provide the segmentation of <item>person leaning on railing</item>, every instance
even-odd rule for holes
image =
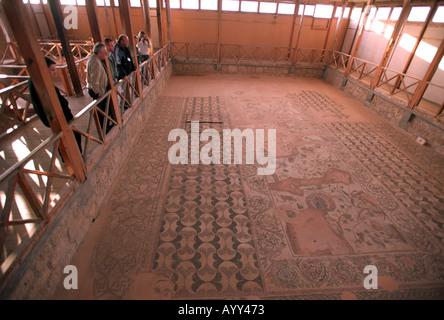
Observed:
[[[46,127],[50,127],[49,121],[42,105],[31,78],[29,78],[28,83],[28,87],[33,107],[37,115],[42,122]],[[68,123],[74,118],[70,109],[68,100],[62,96],[58,88],[54,86],[56,92],[66,120]],[[49,57],[45,57],[45,61],[47,65],[51,78],[54,79],[57,73],[56,68],[56,62]],[[82,154],[81,136],[78,132],[74,132],[75,137],[80,151]]]
[[[93,54],[88,61],[87,68],[87,85],[88,93],[94,100],[98,99],[104,95],[110,87],[107,73],[105,60],[108,58],[108,53],[105,44],[99,42],[94,45]],[[97,105],[105,114],[106,112],[107,99],[104,99]],[[98,113],[99,120],[101,125],[103,124],[104,116],[99,111]],[[107,120],[106,132],[108,133],[112,126]]]
[[[108,58],[109,64],[111,71],[112,78],[115,84],[117,82],[117,78],[116,59],[114,53],[115,47],[114,40],[110,38],[105,38],[104,40],[105,44],[108,54]]]
[[[116,58],[117,77],[120,81],[120,79],[124,79],[137,69],[136,68],[131,55],[129,48],[129,39],[127,35],[123,34],[119,36],[117,44],[116,44],[114,53]]]

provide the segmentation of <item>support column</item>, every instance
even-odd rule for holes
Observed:
[[[107,3],[104,3],[104,7],[106,19],[108,27],[109,35],[112,35],[113,33],[111,25],[110,14],[109,16],[108,8],[106,4]]]
[[[150,14],[150,10],[149,1],[147,0],[142,0],[142,7],[144,19],[145,27],[145,31],[149,40],[151,45],[150,52],[150,57],[152,57],[154,53],[154,47],[152,39],[152,32]]]
[[[347,0],[343,0],[342,3],[342,9],[341,14],[338,19],[336,27],[334,32],[333,39],[331,46],[331,50],[333,51],[335,50],[335,46],[339,32],[340,27],[343,20],[343,16],[346,8]]]
[[[326,36],[324,41],[323,50],[325,51],[327,47],[329,35],[331,30],[332,25],[337,8],[336,4],[335,6],[334,4],[334,10],[333,8],[332,14],[329,21],[329,24]]]
[[[361,25],[361,21],[362,21],[364,15],[364,11],[365,7],[363,7],[358,22],[355,32],[353,36],[352,43],[349,50],[348,54],[351,55],[352,53],[353,47],[355,43],[357,36],[357,35],[359,31],[359,26]],[[355,8],[354,5],[351,9],[350,16],[350,18],[349,23],[351,20],[351,16]]]
[[[305,13],[306,5],[307,1],[305,0],[304,3],[304,8],[302,12],[300,21],[299,25],[299,29],[298,32],[294,49],[295,49],[292,61],[292,65],[294,65],[296,64],[298,45],[299,45],[299,41],[303,24],[304,17]]]
[[[3,11],[0,6],[0,29],[2,30],[5,40],[7,44],[5,50],[10,50],[12,56],[16,63],[21,63],[22,58],[17,49],[15,40],[11,31],[8,24],[4,22],[7,21],[5,15]]]
[[[136,69],[136,79],[135,86],[137,94],[140,98],[142,95],[142,90],[143,92],[141,81],[140,70],[139,68],[134,39],[134,34],[132,29],[130,9],[129,0],[119,0],[119,11],[121,19],[123,32],[125,34],[129,37],[130,44],[129,46],[133,59]]]
[[[304,7],[303,12],[302,12],[300,21],[299,28],[297,36],[295,45],[295,49],[298,49],[299,41],[301,33],[302,28],[303,26],[303,22],[305,13],[306,5],[307,1],[304,1]]]
[[[95,43],[99,42],[103,42],[103,38],[98,19],[96,0],[86,0],[86,9],[92,37],[94,42]],[[122,127],[122,123],[121,114],[119,107],[118,102],[116,91],[114,84],[114,80],[110,69],[108,58],[106,58],[105,61],[111,92],[110,97],[110,108],[120,128]]]
[[[419,83],[409,103],[408,108],[414,109],[419,103],[423,97],[424,94],[427,89],[429,83],[432,79],[444,55],[444,39],[443,39],[434,57],[434,58],[430,64],[428,69],[423,79]]]
[[[30,24],[30,20],[22,1],[4,0],[0,2],[15,38],[19,46],[29,73],[48,119],[53,133],[63,131],[59,149],[64,159],[68,172],[82,182],[86,179],[86,169],[82,157],[72,130],[68,125],[58,98],[38,41],[33,29]]]
[[[118,28],[118,24],[116,19],[115,8],[114,1],[110,1],[111,9],[114,23],[115,31],[115,35],[118,36],[120,35]],[[106,3],[105,4],[106,6]]]
[[[34,9],[33,8],[34,4],[31,4],[29,1],[26,5],[26,9],[28,10],[29,16],[28,16],[31,20],[32,25],[35,31],[37,37],[43,37],[43,33],[41,32],[40,27],[37,20]]]
[[[167,23],[167,41],[168,43],[171,42],[172,32],[172,20],[171,15],[170,0],[165,0],[166,17]]]
[[[294,34],[296,21],[298,14],[299,4],[299,0],[295,2],[295,6],[292,23],[290,35],[289,44],[289,48],[288,57],[290,58],[291,56],[292,46]]]
[[[222,0],[218,0],[218,31],[217,50],[217,70],[220,70],[221,68],[221,40],[222,20]]]
[[[350,58],[347,65],[347,69],[345,73],[346,78],[349,74],[353,65],[353,60],[356,56],[365,30],[365,26],[367,22],[370,11],[370,7],[374,2],[374,0],[368,0],[367,5],[363,8],[364,12],[364,18],[360,23],[358,27],[358,30],[356,42],[354,43]]]
[[[157,22],[158,26],[159,44],[160,48],[163,48],[164,44],[163,36],[162,17],[161,11],[162,7],[162,0],[156,0],[156,6]]]
[[[52,14],[57,31],[63,50],[65,58],[68,68],[76,96],[79,97],[83,96],[83,92],[78,72],[75,63],[71,49],[68,36],[63,24],[64,17],[63,16],[60,1],[48,1]]]
[[[57,33],[56,28],[55,30],[54,22],[52,18],[51,14],[47,5],[43,4],[43,2],[40,2],[41,8],[45,18],[48,28],[50,32],[51,38],[55,36]]]
[[[429,13],[427,18],[422,29],[413,49],[410,54],[404,67],[402,73],[406,74],[415,55],[417,49],[420,43],[421,42],[426,31],[428,26],[432,20],[437,10],[438,6],[438,2],[435,2],[434,6],[432,8]],[[398,78],[394,86],[395,88],[399,86],[400,82],[400,79]]]
[[[349,13],[347,19],[347,24],[345,28],[345,29],[341,43],[341,45],[339,51],[341,51],[342,52],[344,45],[345,40],[347,36],[347,31],[350,24],[352,11],[353,11],[355,3],[351,3]]]
[[[395,25],[393,32],[389,40],[383,55],[380,63],[376,71],[371,84],[370,87],[371,90],[374,90],[379,82],[382,75],[383,69],[386,67],[390,57],[395,48],[395,43],[396,45],[398,39],[401,35],[402,30],[411,10],[411,0],[406,0],[403,6],[402,11],[398,20]]]

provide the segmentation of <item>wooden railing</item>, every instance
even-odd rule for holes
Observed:
[[[0,259],[1,265],[0,282],[10,272],[11,267],[19,263],[25,251],[40,237],[57,215],[59,209],[71,196],[73,188],[81,182],[70,175],[58,151],[63,132],[59,132],[52,135],[30,152],[27,156],[5,171],[0,176],[0,202],[1,206],[0,227],[0,246],[1,252]],[[80,134],[82,138],[82,156],[87,173],[93,168],[94,164],[106,150],[109,144],[105,142],[110,140],[116,132],[125,126],[125,121],[141,104],[143,96],[149,93],[149,88],[155,84],[157,79],[171,61],[170,54],[171,48],[168,44],[140,66],[142,89],[137,88],[136,83],[137,76],[135,72],[125,79],[120,80],[114,87],[122,118],[122,126],[118,125],[116,118],[111,109],[111,95],[114,93],[110,90],[101,97],[91,102],[80,111],[69,124],[74,133]]]
[[[20,260],[21,256],[27,247],[31,244],[31,240],[45,228],[42,228],[55,218],[51,214],[58,196],[75,181],[67,172],[62,161],[57,158],[58,150],[62,133],[60,132],[51,136],[29,153],[26,157],[0,175],[0,192],[2,200],[2,208],[0,222],[0,245],[1,277],[5,276],[10,268],[15,262]],[[55,183],[55,179],[62,182]]]
[[[21,59],[22,60],[18,50],[18,46],[16,42],[8,42],[7,44],[6,42],[5,50],[1,56],[0,61],[0,65],[5,63],[7,60],[16,63],[22,63]]]
[[[200,43],[192,43],[172,42],[172,54],[173,60],[179,60],[177,59],[188,61],[192,60],[198,62],[209,62],[213,63],[217,61],[216,44]]]
[[[305,65],[309,65],[314,66],[327,64],[328,51],[320,49],[302,48],[275,47],[250,45],[220,44],[222,45],[203,43],[190,43],[172,42],[172,58],[177,61],[198,62],[229,64],[240,64],[284,66]]]
[[[0,118],[2,119],[2,123],[0,137],[7,131],[23,126],[26,122],[30,120],[34,113],[32,108],[30,108],[31,100],[28,93],[28,80],[26,80],[0,89]],[[4,83],[8,83],[16,82],[17,77],[11,77],[5,76],[2,79],[2,87]]]
[[[329,67],[335,70],[345,70],[347,67],[350,56],[341,52],[335,51],[331,51],[331,52],[328,64],[329,64]]]
[[[329,68],[344,74],[346,78],[352,79],[374,91],[382,94],[405,106],[422,113],[434,121],[443,122],[444,96],[444,87],[435,83],[427,83],[428,88],[421,100],[415,106],[412,98],[415,90],[422,80],[410,75],[386,68],[380,68],[378,64],[360,59],[341,52],[328,50],[308,48],[272,47],[264,46],[242,45],[204,43],[193,43],[173,42],[171,48],[173,61],[178,62],[214,64],[228,64],[266,66],[294,66],[320,68]],[[373,79],[379,70],[380,74],[377,81]]]
[[[68,68],[65,60],[61,43],[56,41],[40,41],[39,43],[44,55],[53,59],[57,63],[57,67],[60,71],[63,84],[63,88],[62,90],[66,95],[71,96],[75,94],[71,80],[69,76]],[[90,41],[71,41],[70,44],[76,66],[83,89],[86,87],[86,65],[88,60],[92,53],[94,44]],[[10,70],[8,73],[20,76],[29,76],[27,70],[26,66],[18,57],[18,49],[16,43],[13,42],[8,44],[0,62],[1,69]],[[9,56],[9,63],[5,65],[5,61]],[[11,63],[12,60],[15,63]]]
[[[6,120],[0,127],[0,137],[12,130],[18,129],[27,122],[34,113],[32,108],[30,108],[31,98],[30,100],[27,84],[29,78],[26,66],[22,65],[20,69],[19,75],[15,76],[4,75],[0,75],[0,118]],[[67,96],[71,96],[75,95],[71,79],[69,75],[68,66],[65,64],[61,65],[57,65],[58,77],[62,84],[59,88],[62,93]],[[85,89],[87,85],[87,79],[86,70],[89,57],[75,61],[76,67],[82,88]],[[7,65],[2,67],[10,68],[15,67],[15,65]]]
[[[59,64],[55,67],[59,72],[61,80],[63,84],[63,88],[61,90],[65,95],[70,96],[76,95],[75,94],[73,86],[71,79],[69,75],[69,70],[67,64]],[[82,89],[85,89],[87,85],[87,74],[86,74],[88,59],[89,61],[90,56],[83,58],[76,61],[75,62],[76,69],[78,74]]]
[[[59,63],[64,63],[65,60],[62,47],[60,42],[48,41],[40,41],[40,45],[45,56],[51,57],[52,58]],[[80,60],[91,55],[92,53],[94,44],[90,41],[82,42],[75,42],[71,41],[70,44],[72,53],[75,61]]]
[[[443,122],[444,96],[444,86],[430,82],[425,83],[428,88],[419,103],[413,104],[412,99],[415,91],[422,81],[422,79],[387,68],[381,68],[381,75],[376,82],[373,78],[377,75],[378,65],[374,63],[357,58],[341,52],[331,51],[329,61],[328,67],[341,73],[347,77],[356,81],[362,85],[390,98],[406,107],[409,107],[420,112],[425,116],[437,122]],[[433,95],[431,91],[434,91]]]
[[[108,127],[117,127],[118,124],[116,119],[112,115],[110,106],[111,98],[110,100],[111,91],[107,91],[102,97],[93,101],[79,112],[75,117],[71,125],[70,126],[74,132],[78,133],[84,137],[84,144],[82,141],[82,157],[86,166],[91,155],[90,152],[93,148],[92,146],[94,142],[102,146],[105,142],[106,137],[109,132]]]

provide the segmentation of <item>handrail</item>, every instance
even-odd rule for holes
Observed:
[[[6,173],[10,173],[10,169],[13,168],[19,167],[28,162],[32,157],[36,153],[59,137],[63,132],[59,132],[53,134],[43,142],[37,147],[28,155],[20,161],[15,164],[10,168],[0,175],[0,182],[7,178]],[[75,125],[79,118],[80,118],[85,114],[90,111],[100,103],[111,95],[111,90],[108,90],[104,95],[99,98],[92,101],[78,112],[70,122],[69,125],[71,127]],[[0,94],[10,90],[28,82],[26,81],[20,83],[10,87],[5,88],[0,90]],[[128,80],[121,79],[115,84],[116,88],[124,85]],[[168,46],[166,45],[155,53],[154,56],[160,55],[162,50]],[[150,59],[144,62],[141,66],[147,65],[153,58],[152,56]],[[130,77],[131,80],[134,75],[134,72]]]
[[[325,57],[329,50],[314,48],[295,48],[280,46],[282,47],[259,45],[220,44],[219,58],[217,54],[218,43],[202,43],[198,42],[194,43],[177,42],[173,42],[172,46],[177,52],[172,54],[174,59],[182,55],[187,61],[191,58],[197,58],[202,61],[221,60],[233,59],[237,62],[244,61],[259,61],[263,62],[270,61],[274,63],[281,62],[286,62],[294,64],[303,60],[311,64],[320,62],[327,64]],[[199,53],[199,50],[205,50],[204,54]],[[297,55],[302,55],[298,59]],[[295,62],[292,61],[292,55]]]
[[[22,253],[23,249],[20,243],[14,243],[15,247],[6,247],[5,234],[7,228],[32,223],[37,223],[35,233],[26,235],[28,243],[30,239],[35,239],[34,234],[38,237],[47,229],[47,225],[55,219],[51,195],[54,178],[76,182],[75,177],[65,173],[66,169],[55,166],[60,140],[63,136],[63,131],[52,134],[36,147],[31,150],[29,154],[0,174],[0,182],[5,198],[5,203],[0,220],[0,248],[1,266],[0,279],[9,273],[10,267],[18,265],[11,262]],[[68,125],[75,133],[79,133],[86,138],[85,145],[82,140],[82,155],[87,174],[110,144],[105,142],[106,137],[111,139],[113,130],[109,132],[102,125],[109,121],[115,125],[116,130],[122,129],[112,117],[109,111],[112,91],[108,90],[103,96],[90,102],[77,113]],[[131,113],[139,107],[143,97],[143,92],[137,92],[135,83],[136,73],[132,73],[127,80],[122,79],[114,86],[116,94],[121,98],[119,107],[123,116],[123,120],[128,119]],[[159,63],[156,69],[161,73],[170,61],[169,52],[171,45],[167,44],[140,67],[150,72],[146,66],[154,67],[155,59],[159,57]],[[31,207],[23,208],[11,206],[17,194],[27,200]],[[46,162],[50,162],[50,168],[33,170],[25,168],[27,164],[34,160],[46,167]],[[59,189],[55,191],[59,197],[58,202],[72,194],[67,189],[61,188],[59,183]],[[30,182],[29,175],[46,176],[47,180],[43,184]],[[96,141],[100,145],[95,147],[92,153],[88,154],[88,141]],[[11,220],[13,209],[17,217],[21,217],[22,209],[30,216]],[[156,81],[157,75],[140,90],[147,89]],[[80,119],[89,115],[88,122],[81,122]],[[103,115],[104,122],[96,121]],[[38,154],[44,154],[44,158],[40,158]],[[97,131],[92,129],[95,124]],[[101,110],[100,103],[105,111]],[[51,153],[46,154],[45,149]],[[2,254],[7,251],[7,256]],[[126,126],[124,121],[122,126]],[[70,182],[69,186],[74,186]]]
[[[0,132],[0,137],[2,137],[19,127],[24,125],[34,117],[30,112],[31,97],[25,92],[28,90],[28,80],[16,83],[20,78],[15,77],[13,78],[9,78],[13,82],[8,86],[0,89],[0,102],[1,100],[0,108],[1,112],[0,114],[2,118],[6,118],[9,122],[10,128],[3,127],[4,131]]]
[[[31,76],[26,76],[12,75],[0,74],[0,80],[4,79],[8,80],[9,79],[29,79],[30,77]]]
[[[10,91],[12,91],[17,88],[24,85],[27,85],[28,81],[29,80],[27,80],[4,88],[2,89],[0,89],[0,95]]]
[[[422,79],[418,77],[413,76],[406,73],[401,72],[387,67],[381,67],[383,70],[396,73],[397,75],[413,79],[418,81],[422,81]],[[374,65],[374,66],[379,67],[379,65],[375,63],[361,58],[353,57],[350,55],[342,52],[336,51],[330,51],[333,53],[348,57],[349,58],[353,58],[353,60],[355,60],[360,61],[364,63]],[[444,88],[444,86],[441,87]]]
[[[433,86],[435,90],[443,90],[444,86],[429,81],[425,82],[417,76],[411,75],[385,67],[381,67],[376,63],[352,56],[340,51],[316,48],[305,48],[277,47],[262,45],[224,44],[195,42],[172,42],[172,58],[176,60],[180,57],[186,61],[205,63],[226,63],[230,64],[257,63],[265,63],[269,62],[276,66],[277,62],[294,66],[321,66],[338,70],[349,71],[346,77],[351,77],[373,90],[382,90],[381,94],[387,94],[394,99],[400,99],[409,105],[413,95],[413,90],[416,85],[422,85]],[[425,115],[434,121],[442,122],[444,120],[436,118],[444,112],[442,103],[432,102],[441,106],[435,116]],[[373,80],[377,72],[381,72],[377,82]]]
[[[62,133],[62,131],[57,132],[53,134],[35,148],[26,156],[21,160],[12,166],[2,173],[0,175],[0,181],[3,181],[10,178],[20,170],[40,151],[52,143],[56,140],[61,137]]]
[[[387,94],[391,97],[396,96],[401,99],[399,102],[403,103],[407,106],[410,106],[414,92],[412,92],[414,87],[421,84],[428,86],[426,87],[432,86],[440,90],[444,90],[444,85],[440,85],[432,82],[433,81],[426,81],[416,76],[405,73],[386,67],[381,67],[375,63],[340,52],[336,51],[332,51],[333,58],[333,62],[330,62],[329,67],[333,65],[337,66],[336,59],[340,58],[347,61],[347,63],[341,66],[345,68],[352,63],[350,75],[353,77],[353,72],[357,72],[359,68],[364,67],[367,65],[371,65],[375,68],[363,75],[357,76],[357,80],[360,81],[370,75],[373,82],[373,75],[370,74],[378,69],[381,71],[381,75],[377,82],[378,83],[373,83],[375,89],[382,89],[382,94]],[[431,101],[433,103],[437,105],[437,112],[432,116],[426,112],[421,112],[425,116],[434,121],[442,122],[441,116],[443,111],[442,103]],[[415,111],[420,103],[418,103],[411,108]],[[421,100],[427,100],[427,97],[422,96]],[[360,65],[354,68],[357,62]],[[400,97],[399,94],[403,94],[404,98]],[[381,88],[385,86],[388,91]],[[444,97],[444,92],[440,95]],[[410,81],[407,84],[406,80]],[[368,87],[372,89],[373,87]]]
[[[81,63],[90,59],[91,57],[92,56],[89,56],[85,57],[81,59],[75,60],[75,65],[77,65]],[[57,63],[56,68],[65,68],[69,66],[65,63],[66,64],[58,64]]]

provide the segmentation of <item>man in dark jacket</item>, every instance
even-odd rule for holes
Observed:
[[[35,112],[42,122],[46,127],[50,127],[48,119],[45,113],[39,97],[32,82],[30,77],[28,83],[28,88]],[[56,92],[66,120],[68,123],[74,118],[70,109],[67,99],[62,96],[57,87],[54,86]],[[56,76],[56,63],[51,59],[45,56],[45,60],[52,79]],[[74,132],[74,134],[81,153],[82,152],[81,141],[81,136],[78,132]]]
[[[122,34],[118,39],[118,41],[115,47],[114,53],[116,58],[117,76],[118,80],[122,79],[130,75],[136,68],[131,55],[129,48],[129,39],[127,35]]]

